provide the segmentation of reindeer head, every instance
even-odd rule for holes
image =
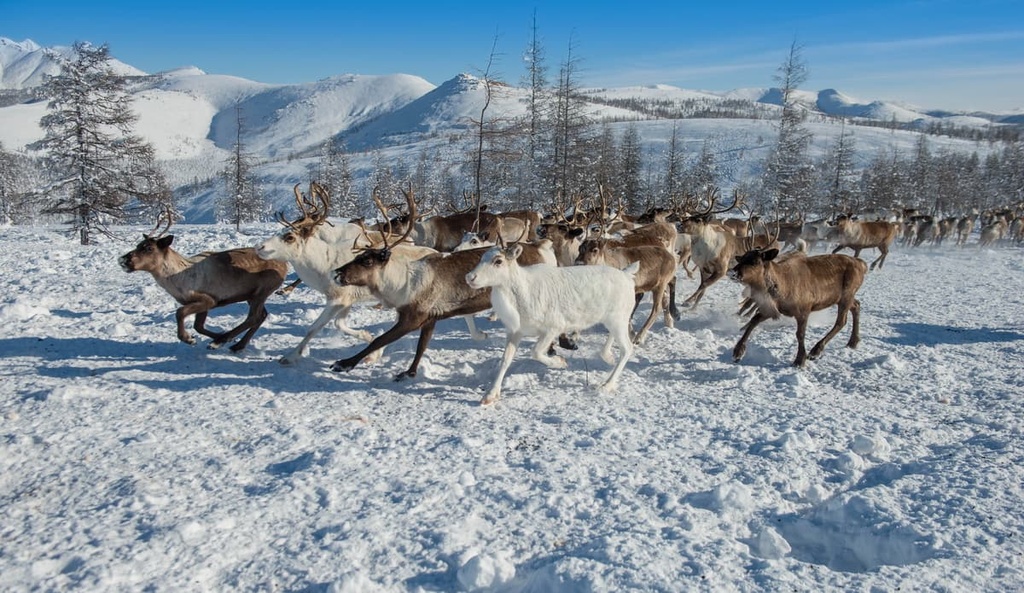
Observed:
[[[411,233],[414,227],[411,223],[406,226],[405,233],[396,241],[391,241],[393,234],[387,210],[381,201],[375,188],[372,194],[373,200],[384,217],[388,222],[385,228],[382,247],[372,247],[373,243],[369,238],[363,226],[364,233],[353,242],[353,250],[359,253],[352,261],[334,270],[334,279],[340,286],[372,286],[390,260],[394,246],[404,241]],[[412,187],[407,191],[403,190],[408,208],[407,218],[411,221],[415,221],[417,212]]]
[[[495,286],[502,283],[510,274],[510,269],[517,265],[517,261],[523,250],[522,244],[513,243],[508,246],[500,245],[493,246],[483,254],[479,262],[466,276],[466,283],[475,290]]]
[[[142,241],[131,251],[121,256],[118,261],[120,265],[126,272],[143,271],[151,271],[157,268],[163,261],[174,239],[174,235],[166,235],[172,221],[172,215],[169,208],[164,208],[158,216],[156,225],[150,233],[144,233]]]
[[[759,287],[759,283],[763,282],[764,274],[764,270],[767,263],[773,260],[777,257],[779,250],[774,248],[765,250],[759,249],[754,249],[750,250],[741,256],[737,258],[737,263],[728,273],[729,278],[740,283],[747,284],[755,287]]]
[[[607,243],[606,239],[588,239],[582,242],[579,248],[578,257],[575,259],[577,264],[591,265],[603,263],[604,250]]]

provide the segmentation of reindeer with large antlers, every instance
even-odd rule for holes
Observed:
[[[205,252],[186,258],[170,247],[175,236],[166,234],[172,222],[171,212],[165,208],[153,229],[133,250],[119,257],[120,266],[127,272],[144,271],[151,273],[156,282],[182,305],[176,312],[178,340],[192,345],[197,340],[185,329],[185,319],[195,314],[194,328],[197,332],[212,339],[211,349],[217,348],[245,332],[230,349],[237,352],[244,349],[268,315],[265,305],[266,300],[282,284],[287,272],[287,264],[260,259],[253,248],[243,248],[217,252]],[[214,332],[206,329],[205,324],[210,310],[242,301],[248,302],[248,315],[239,325],[225,332]]]
[[[398,317],[396,324],[356,354],[336,362],[330,368],[335,371],[346,371],[354,367],[365,357],[413,331],[420,330],[415,356],[408,369],[396,376],[396,380],[416,376],[420,362],[438,321],[460,315],[468,316],[491,307],[489,289],[472,289],[465,283],[465,276],[478,262],[486,249],[474,249],[447,254],[437,253],[412,261],[395,257],[394,247],[407,239],[413,231],[413,224],[407,224],[402,236],[396,240],[387,232],[382,246],[363,249],[352,261],[334,270],[335,281],[342,286],[364,286],[386,306],[397,309]],[[554,255],[549,246],[541,248],[524,244],[520,262],[524,265],[541,264],[554,265]],[[408,210],[407,218],[413,223],[416,219],[416,206],[411,188],[405,194]]]
[[[704,197],[707,207],[693,215],[683,218],[679,224],[680,232],[691,235],[691,259],[700,270],[701,281],[697,290],[684,301],[684,305],[696,307],[709,287],[725,276],[736,256],[754,247],[764,247],[773,242],[762,235],[739,237],[733,232],[712,221],[713,216],[733,210],[740,204],[740,196],[736,196],[726,208],[715,209],[718,198],[718,188],[710,188]]]
[[[332,320],[338,329],[365,342],[371,342],[373,337],[369,332],[350,328],[345,322],[352,306],[357,303],[376,300],[366,287],[340,286],[333,281],[333,270],[355,259],[354,245],[363,247],[381,243],[382,233],[367,230],[359,223],[332,224],[326,219],[330,202],[328,192],[316,182],[310,184],[310,197],[302,196],[297,183],[293,188],[296,204],[301,214],[300,218],[290,221],[279,215],[279,220],[285,227],[282,232],[263,241],[256,249],[259,256],[266,259],[290,263],[302,282],[324,295],[326,301],[323,310],[310,326],[303,338],[296,347],[280,359],[281,364],[294,364],[306,353],[310,341]],[[434,253],[434,250],[406,244],[399,251],[399,257],[413,259]],[[475,337],[480,337],[474,326],[470,326]],[[376,352],[370,361],[380,357],[381,352]],[[374,189],[374,203],[380,203]],[[381,205],[385,219],[387,214]]]

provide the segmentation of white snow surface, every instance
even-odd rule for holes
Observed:
[[[45,227],[13,227],[0,232],[0,510],[0,591],[74,591],[614,592],[627,591],[1008,591],[1024,585],[1024,438],[1024,259],[1019,248],[896,249],[881,271],[870,272],[859,294],[863,310],[860,348],[847,350],[848,327],[805,369],[794,369],[794,323],[783,319],[756,331],[744,361],[732,363],[740,286],[721,281],[670,330],[659,322],[626,367],[618,393],[603,396],[595,389],[608,370],[597,354],[605,336],[599,329],[584,333],[565,370],[548,369],[519,352],[497,405],[478,405],[498,364],[505,332],[481,314],[476,321],[491,337],[475,343],[460,320],[440,321],[417,378],[396,384],[391,376],[407,367],[415,347],[415,335],[390,345],[381,362],[338,375],[328,366],[362,346],[332,328],[312,341],[310,356],[291,368],[276,361],[297,343],[322,306],[322,297],[306,288],[269,300],[270,318],[242,354],[179,343],[174,336],[174,302],[146,273],[124,274],[115,261],[146,229],[123,229],[127,241],[84,247]],[[175,246],[186,253],[254,244],[277,228],[185,225],[175,228]],[[367,305],[354,307],[350,324],[378,334],[392,325],[394,313]],[[232,306],[210,316],[214,328],[241,321],[244,307]],[[831,311],[813,315],[807,338],[813,343],[832,323]],[[681,299],[696,287],[682,275]]]

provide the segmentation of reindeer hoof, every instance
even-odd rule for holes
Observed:
[[[355,363],[348,359],[344,359],[335,362],[331,365],[330,370],[334,372],[345,372],[355,367]]]
[[[416,377],[417,372],[414,370],[408,370],[398,374],[394,378],[394,382],[400,382],[408,378],[412,378]]]
[[[487,406],[495,404],[499,398],[498,394],[489,394],[483,398],[480,402],[480,406]]]
[[[240,352],[246,348],[246,344],[240,343],[236,343],[229,347],[229,351],[236,352]]]
[[[559,336],[558,341],[559,347],[568,350],[577,350],[578,346],[575,341],[568,336],[563,334]]]

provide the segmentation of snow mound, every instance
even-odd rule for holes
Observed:
[[[901,566],[919,563],[935,556],[936,541],[934,537],[922,533],[908,523],[894,519],[887,510],[860,493],[837,497],[815,508],[804,516],[783,517],[780,521],[781,534],[792,550],[791,555],[802,561],[826,566],[831,569],[846,572],[867,572],[885,565]]]
[[[510,583],[515,576],[516,571],[515,566],[508,558],[501,554],[482,553],[473,556],[460,567],[457,573],[458,582],[465,591],[478,591]]]

